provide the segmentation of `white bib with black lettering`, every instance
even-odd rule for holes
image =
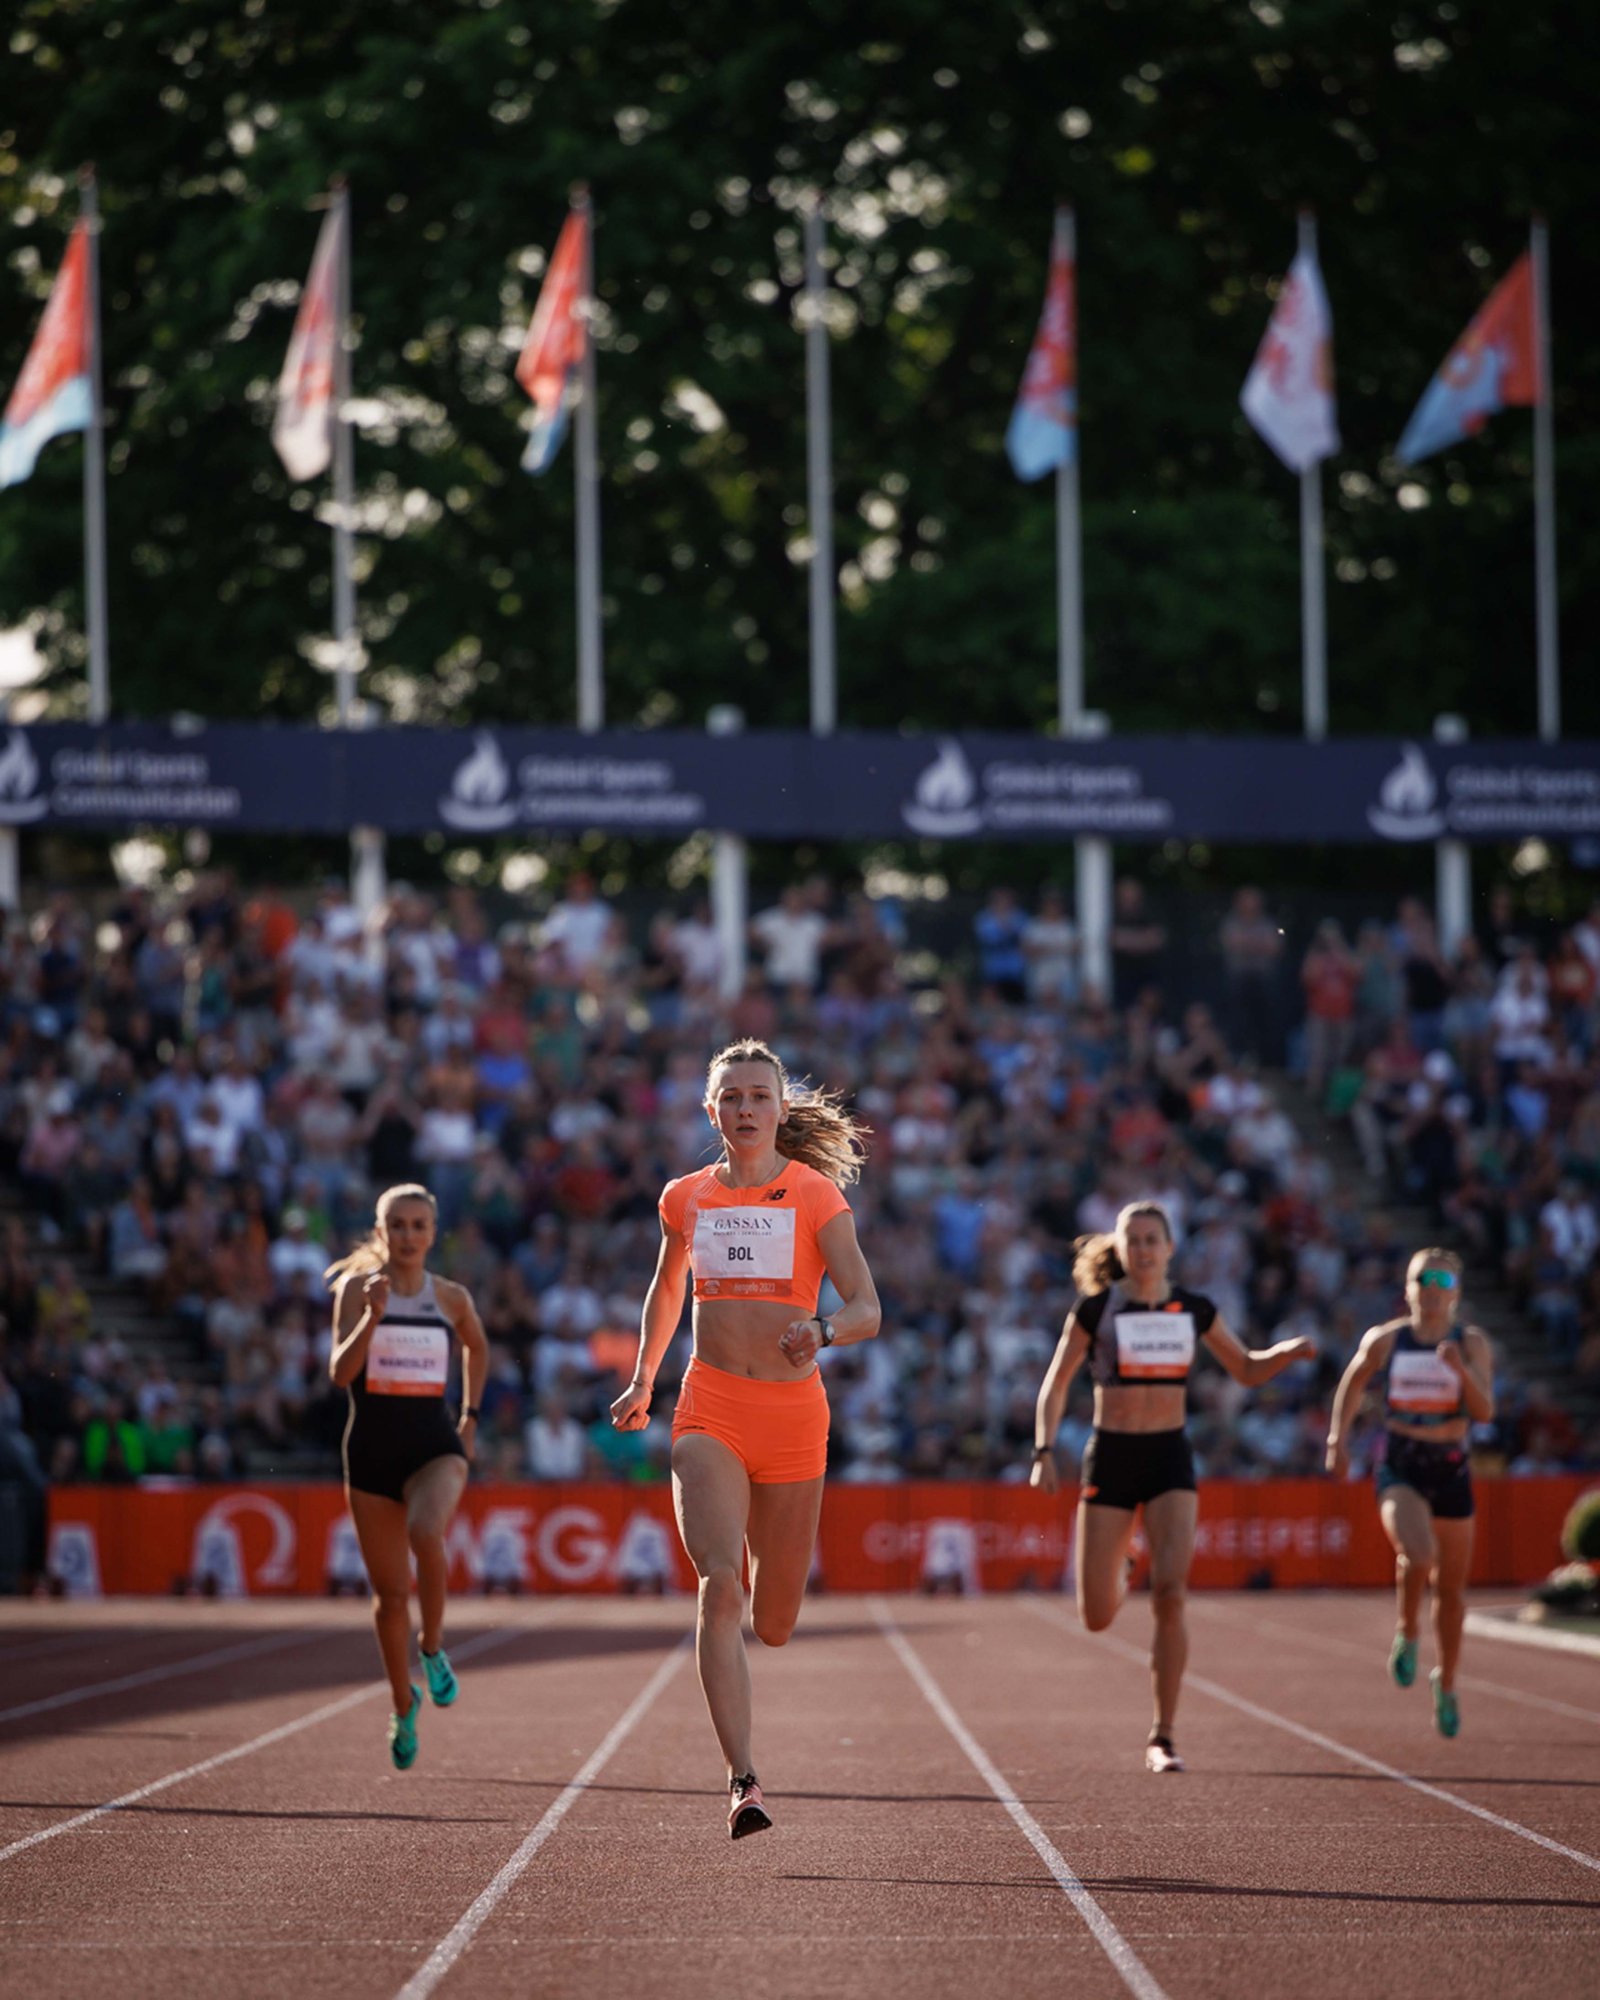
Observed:
[[[787,1283],[794,1278],[797,1215],[793,1208],[710,1207],[699,1210],[695,1221],[693,1241],[693,1268],[698,1281],[754,1280]]]
[[[1193,1314],[1185,1312],[1123,1310],[1116,1313],[1114,1322],[1120,1380],[1138,1382],[1180,1381],[1186,1378],[1194,1358],[1196,1333]]]
[[[396,1323],[386,1319],[375,1329],[367,1353],[365,1381],[368,1393],[386,1395],[443,1396],[447,1384],[450,1356],[450,1335],[440,1323]]]
[[[1387,1401],[1394,1411],[1418,1414],[1454,1414],[1462,1404],[1461,1382],[1434,1350],[1408,1350],[1394,1355],[1390,1363]]]

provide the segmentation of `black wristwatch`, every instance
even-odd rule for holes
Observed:
[[[1035,1444],[1032,1448],[1032,1458],[1036,1461],[1046,1457],[1052,1455],[1054,1447],[1048,1444],[1044,1445]]]
[[[470,1418],[475,1421],[481,1420],[481,1412],[479,1408],[474,1406],[463,1406],[460,1415],[460,1421],[465,1421]]]
[[[813,1316],[820,1329],[821,1335],[819,1345],[823,1348],[829,1347],[834,1344],[835,1338],[831,1323],[826,1317],[819,1314]]]

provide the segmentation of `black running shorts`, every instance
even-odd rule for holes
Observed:
[[[1084,1503],[1131,1510],[1172,1490],[1197,1490],[1194,1466],[1187,1433],[1181,1428],[1149,1433],[1094,1430],[1082,1461],[1080,1496]]]

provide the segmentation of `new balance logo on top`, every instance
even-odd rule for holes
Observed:
[[[787,1191],[781,1187],[773,1187],[765,1191],[764,1198],[769,1201],[780,1201],[784,1199]]]

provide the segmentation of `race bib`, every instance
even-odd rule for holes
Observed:
[[[383,1321],[375,1331],[367,1352],[366,1387],[371,1394],[442,1396],[447,1385],[451,1340],[441,1325],[399,1325]]]
[[[1454,1414],[1462,1405],[1461,1383],[1436,1352],[1409,1350],[1392,1357],[1389,1370],[1388,1403],[1394,1410],[1421,1414]]]
[[[797,1216],[793,1207],[767,1210],[752,1208],[708,1208],[700,1211],[695,1219],[692,1260],[697,1283],[724,1292],[741,1282],[753,1289],[790,1285],[794,1279]]]
[[[1126,1381],[1184,1381],[1193,1362],[1195,1349],[1195,1323],[1189,1312],[1123,1311],[1117,1313],[1115,1319],[1119,1379]]]

